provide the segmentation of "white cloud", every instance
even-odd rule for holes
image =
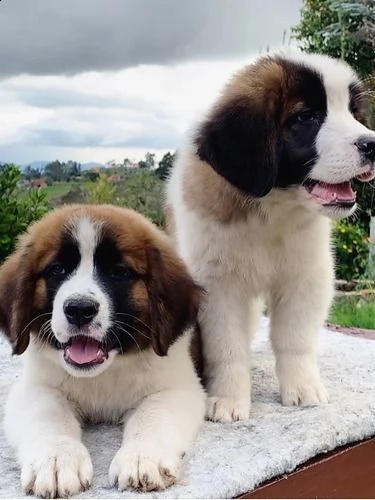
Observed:
[[[211,103],[228,77],[238,68],[251,61],[252,57],[239,60],[183,63],[171,66],[144,65],[116,72],[93,72],[70,76],[33,76],[23,75],[3,81],[0,85],[0,104],[2,111],[0,126],[1,161],[15,161],[21,163],[37,160],[59,158],[66,160],[71,158],[81,162],[90,161],[122,160],[125,156],[140,157],[148,150],[160,153],[177,148],[183,134],[204,109]]]

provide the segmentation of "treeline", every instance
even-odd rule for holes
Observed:
[[[156,176],[163,180],[166,178],[175,158],[175,153],[167,152],[160,161],[156,164],[155,154],[147,152],[142,160],[135,162],[125,158],[121,164],[111,160],[105,167],[99,164],[92,168],[83,170],[81,164],[75,161],[71,161],[64,162],[59,160],[55,160],[49,163],[43,168],[37,168],[29,165],[22,171],[22,178],[27,181],[31,181],[37,179],[43,179],[48,186],[55,182],[69,182],[82,179],[84,180],[95,181],[103,169],[109,175],[119,175],[123,176],[127,171],[136,169],[149,170],[153,170]]]

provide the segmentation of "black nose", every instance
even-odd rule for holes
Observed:
[[[371,137],[360,137],[355,143],[355,145],[365,159],[371,162],[375,162],[375,138]]]
[[[81,327],[91,322],[93,318],[97,315],[99,308],[99,304],[95,301],[91,299],[80,298],[78,299],[69,299],[64,303],[63,310],[66,317],[69,323],[78,327]]]

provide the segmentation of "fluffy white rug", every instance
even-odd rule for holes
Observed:
[[[183,483],[159,494],[122,494],[108,486],[107,473],[110,462],[120,444],[121,438],[121,428],[98,426],[87,429],[83,438],[91,453],[95,470],[93,487],[79,498],[123,498],[128,497],[173,498],[229,498],[253,489],[263,481],[292,470],[298,465],[317,454],[328,451],[340,445],[375,435],[375,386],[374,379],[375,341],[356,338],[322,330],[320,340],[322,376],[330,392],[331,401],[328,405],[306,408],[287,408],[281,406],[274,371],[274,362],[267,338],[267,320],[264,319],[253,347],[253,406],[250,420],[230,425],[205,423],[192,453],[187,457]],[[0,498],[20,497],[19,470],[12,451],[0,435]],[[0,374],[0,404],[2,409],[10,385],[18,377],[20,361],[10,358],[10,348],[3,340],[0,344],[2,367]]]

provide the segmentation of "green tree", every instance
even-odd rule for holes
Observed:
[[[27,180],[35,179],[39,179],[42,177],[42,173],[40,169],[34,168],[29,165],[23,170],[22,177]]]
[[[155,165],[155,155],[154,153],[146,152],[145,157],[145,158],[139,161],[138,164],[139,168],[144,169],[153,169]]]
[[[149,167],[148,163],[144,160],[140,160],[138,163],[138,167],[141,169],[148,169]]]
[[[85,179],[89,181],[94,182],[98,179],[99,175],[100,175],[98,171],[94,170],[88,170],[83,173],[84,180]]]
[[[129,158],[125,158],[123,161],[123,167],[126,168],[130,168],[132,164],[131,160]]]
[[[80,176],[82,172],[81,171],[81,165],[78,163],[74,161],[69,160],[63,167],[65,180],[69,181],[75,178]]]
[[[18,184],[21,178],[21,173],[18,167],[12,164],[0,165],[0,263],[4,260],[7,255],[11,253],[14,248],[17,236],[24,231],[30,223],[40,218],[49,208],[46,198],[46,194],[43,190],[37,189],[30,190],[25,197],[19,197]]]
[[[147,152],[145,155],[145,160],[149,167],[149,168],[153,168],[155,165],[155,154],[153,153]]]
[[[65,164],[59,161],[60,160],[55,160],[46,165],[44,172],[44,174],[47,179],[51,179],[54,182],[59,182],[65,180]]]
[[[173,166],[176,157],[176,153],[173,153],[167,152],[160,161],[158,165],[158,167],[155,171],[155,173],[160,179],[164,180],[168,177],[169,173]]]
[[[316,52],[328,54],[334,57],[343,59],[356,69],[360,76],[366,78],[375,72],[375,0],[304,0],[299,24],[292,29],[292,37],[298,41],[302,49],[307,52]]]

